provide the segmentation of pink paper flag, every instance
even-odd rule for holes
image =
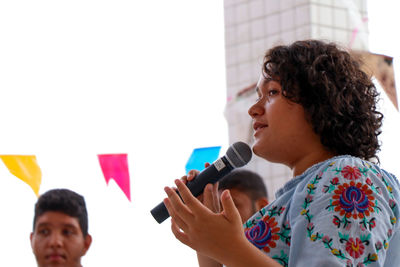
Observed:
[[[107,185],[110,179],[114,179],[114,180],[125,194],[131,202],[130,193],[130,181],[128,165],[127,160],[127,154],[100,154],[98,156],[102,171],[105,178]]]

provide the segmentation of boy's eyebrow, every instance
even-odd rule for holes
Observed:
[[[43,222],[36,225],[37,228],[42,227],[49,226],[53,224],[49,222]],[[74,224],[66,223],[64,223],[63,226],[64,227],[77,228]]]
[[[52,224],[47,222],[43,222],[38,224],[37,223],[36,228],[37,228],[51,225]]]

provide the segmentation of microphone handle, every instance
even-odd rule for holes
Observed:
[[[223,156],[201,172],[196,178],[188,182],[187,185],[188,188],[195,197],[199,196],[203,192],[206,185],[210,183],[213,184],[220,180],[223,177],[233,170],[233,168],[227,160],[225,156]]]
[[[188,182],[187,186],[191,193],[196,197],[200,195],[204,190],[205,186],[209,183],[213,184],[219,180],[231,171],[233,170],[232,165],[226,160],[225,155],[204,170],[193,180]],[[161,223],[165,220],[170,216],[166,207],[164,203],[162,202],[150,211],[157,222]]]

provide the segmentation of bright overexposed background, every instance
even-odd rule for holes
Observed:
[[[82,261],[85,266],[191,266],[196,262],[195,254],[176,240],[171,233],[169,220],[160,225],[151,217],[150,210],[165,198],[164,186],[173,184],[173,180],[184,175],[186,163],[194,147],[227,146],[227,128],[223,113],[226,96],[224,50],[223,3],[219,1],[107,1],[16,1],[0,1],[0,154],[35,154],[43,174],[40,193],[56,187],[67,187],[85,196],[89,214],[89,230],[93,237],[92,247]],[[10,174],[1,161],[0,166],[0,266],[36,266],[29,241],[36,196],[28,186]],[[107,187],[96,156],[103,153],[128,153],[131,183],[131,203],[125,196],[112,179]]]
[[[223,2],[214,0],[194,1],[127,1],[118,0],[78,1],[38,1],[15,0],[0,2],[0,154],[36,155],[43,174],[40,194],[52,188],[67,187],[85,196],[89,213],[89,230],[93,237],[92,246],[83,260],[84,266],[197,266],[195,252],[178,242],[171,233],[169,220],[161,224],[156,223],[149,211],[166,196],[162,189],[184,174],[186,162],[194,148],[221,145],[223,154],[228,144],[227,126],[223,115],[226,97],[224,47]],[[9,173],[1,162],[0,172],[0,266],[36,266],[28,238],[32,228],[33,208],[37,199],[30,187]],[[372,52],[399,57],[400,42],[396,27],[400,22],[399,4],[394,1],[369,1],[370,48]],[[131,201],[130,203],[112,179],[107,187],[96,156],[103,153],[128,153],[131,182]],[[385,153],[398,152],[399,147],[384,144]],[[398,138],[389,134],[399,124],[393,123],[387,132],[388,140]],[[388,166],[394,165],[397,154],[385,154],[393,156],[393,163],[386,161]]]

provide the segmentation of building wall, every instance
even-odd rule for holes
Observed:
[[[348,48],[364,51],[368,50],[367,9],[367,0],[224,0],[225,31],[227,100],[225,115],[228,123],[229,135],[229,142],[243,141],[252,144],[252,132],[251,121],[247,111],[256,98],[255,93],[253,89],[261,72],[262,61],[265,51],[275,45],[282,44],[288,44],[296,40],[313,38],[334,41]],[[292,177],[289,168],[280,164],[270,163],[254,155],[254,159],[245,167],[259,173],[265,179],[271,201],[274,197],[274,192]]]

